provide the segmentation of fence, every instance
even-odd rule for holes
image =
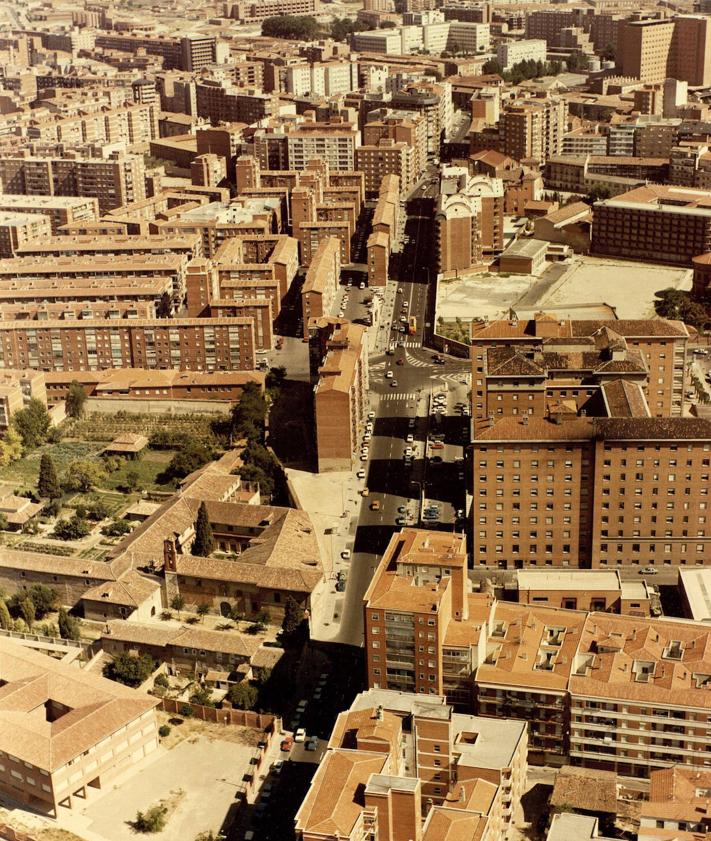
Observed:
[[[37,642],[59,647],[70,648],[78,648],[84,650],[88,649],[88,645],[80,641],[73,640],[62,638],[57,638],[29,632],[22,632],[0,629],[0,636],[3,636],[33,642]]]
[[[191,707],[193,717],[204,721],[228,725],[241,726],[264,730],[272,730],[274,726],[275,716],[270,714],[263,714],[229,708],[219,709],[173,699],[162,699],[160,708],[167,713],[180,715],[183,708]]]

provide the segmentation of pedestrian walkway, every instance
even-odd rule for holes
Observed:
[[[391,402],[401,400],[407,400],[416,399],[420,396],[418,392],[396,392],[394,391],[380,396],[380,400]]]

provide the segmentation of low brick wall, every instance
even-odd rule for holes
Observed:
[[[159,708],[170,714],[181,715],[180,710],[187,705],[192,709],[194,718],[210,722],[231,725],[248,727],[265,731],[273,729],[275,718],[272,714],[263,714],[229,708],[218,709],[173,699],[162,699]]]
[[[10,826],[4,824],[0,824],[0,838],[4,841],[37,841],[34,837],[19,831]]]

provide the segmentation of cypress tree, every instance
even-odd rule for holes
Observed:
[[[214,539],[212,529],[208,517],[206,505],[203,500],[200,505],[195,524],[195,538],[192,546],[191,553],[193,555],[206,557],[210,555],[214,549]]]
[[[13,626],[13,622],[10,615],[7,605],[4,600],[0,599],[0,628],[4,630],[11,630]]]
[[[55,499],[61,497],[61,489],[57,474],[55,465],[51,456],[47,453],[43,453],[41,457],[38,477],[37,488],[39,495],[46,498]]]

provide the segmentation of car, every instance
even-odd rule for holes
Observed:
[[[693,400],[696,395],[696,394],[695,390],[691,389],[690,389],[686,391],[686,398],[689,400]]]
[[[338,580],[337,580],[335,588],[336,592],[344,592],[346,588],[346,579],[340,579]]]
[[[365,442],[369,442],[370,441],[372,437],[370,433],[366,432],[363,439]]]
[[[400,513],[406,513],[407,509],[408,508],[404,505],[400,505],[399,507],[398,505],[397,511]]]
[[[364,487],[360,492],[361,496],[365,498],[366,497],[369,495],[369,489],[368,487]]]
[[[294,742],[294,738],[290,735],[282,739],[280,746],[281,751],[285,752],[290,751],[293,746]]]
[[[416,424],[416,419],[414,418],[409,418],[408,421],[408,428],[414,428]]]
[[[438,464],[436,465],[442,464],[443,460],[441,456],[439,456],[435,455],[430,458],[430,463],[433,464]]]
[[[430,444],[430,449],[435,450],[439,450],[444,449],[445,445],[443,443],[435,441]]]
[[[372,421],[367,421],[366,424],[365,428],[367,432],[372,434],[373,433],[374,425]]]
[[[404,460],[404,466],[407,468],[411,468],[412,464],[412,460],[411,457],[405,457]]]
[[[366,478],[366,471],[362,469],[358,470],[356,475],[359,480],[362,480]]]
[[[437,513],[431,512],[423,512],[422,519],[430,521],[439,519],[439,515]]]
[[[382,505],[380,501],[378,500],[374,500],[374,501],[370,503],[370,510],[374,511],[378,511],[381,510]]]
[[[401,366],[402,366],[405,364],[405,360],[401,358],[396,361],[396,365]]]
[[[322,700],[322,690],[317,688],[314,692],[313,696],[313,700],[318,701]]]
[[[459,519],[463,518],[464,516],[464,510],[462,509],[457,509],[455,513],[455,516]]]
[[[397,343],[397,347],[404,347],[404,341],[402,340],[398,340]]]
[[[349,278],[347,282],[347,287],[351,288],[353,284],[353,283],[352,279]]]
[[[444,365],[446,364],[445,360],[440,358],[441,359],[435,360],[435,364],[440,365]]]
[[[344,310],[339,310],[338,315],[339,318],[343,318],[344,316]]]
[[[301,743],[305,742],[306,738],[306,732],[304,728],[298,728],[294,735],[294,742]]]
[[[658,574],[658,570],[656,568],[649,566],[642,568],[639,570],[639,574],[655,575]]]
[[[369,452],[369,445],[366,443],[361,445],[361,454],[366,454],[366,456]]]
[[[414,442],[414,435],[412,434],[408,434],[406,437],[406,443],[411,444]]]
[[[397,388],[398,386],[397,380],[393,379],[390,384],[392,388]]]
[[[305,699],[303,699],[298,702],[297,707],[297,714],[302,713],[306,708],[309,702]]]
[[[405,315],[401,315],[399,319],[401,323],[406,324],[408,320],[407,316]]]
[[[345,560],[349,560],[351,558],[351,554],[352,554],[350,549],[346,549],[341,552],[341,558]]]
[[[697,355],[701,355],[705,356],[708,355],[708,350],[698,347],[693,350],[693,354]]]
[[[365,282],[361,281],[358,288],[361,290],[365,289]]]
[[[386,351],[386,355],[390,355],[390,356],[394,355],[395,351],[394,346],[390,345]]]
[[[374,420],[376,416],[375,411],[371,411],[373,410],[369,411],[367,416],[368,418],[368,420]]]
[[[401,526],[406,525],[406,518],[403,516],[398,516],[395,521],[396,525],[397,525]]]
[[[409,447],[406,447],[404,451],[404,455],[407,457],[412,457],[413,453],[413,448],[408,446]]]
[[[465,477],[464,478],[464,474],[461,470],[457,475],[458,480],[463,481]]]
[[[360,459],[361,462],[364,462],[368,460],[368,455],[366,454],[361,454]]]
[[[463,466],[464,464],[464,459],[461,457],[457,457],[459,458],[455,458],[454,462],[455,466]]]
[[[385,378],[391,379],[394,375],[392,371],[393,370],[386,370],[385,374]]]
[[[284,760],[280,759],[274,762],[271,767],[272,772],[277,775],[280,775],[284,767]]]
[[[244,841],[254,841],[255,837],[255,832],[252,830],[247,830],[244,835]]]
[[[308,751],[316,751],[319,745],[319,739],[317,736],[313,736],[306,742],[305,749]]]
[[[406,333],[407,332],[407,328],[403,325],[398,325],[400,326],[396,328],[402,333]]]
[[[401,287],[400,286],[397,290],[398,295],[399,294],[403,294],[404,293],[404,289]]]

